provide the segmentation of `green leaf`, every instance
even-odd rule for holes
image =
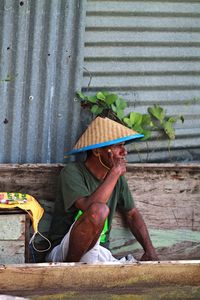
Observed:
[[[119,109],[117,109],[117,117],[121,120],[124,116],[124,111]]]
[[[117,107],[113,104],[112,103],[111,107],[114,113],[115,112],[116,114],[117,110]]]
[[[94,103],[98,102],[97,101],[97,100],[96,96],[88,96],[87,98],[89,102]]]
[[[152,106],[154,107],[149,107],[148,110],[149,113],[154,117],[160,121],[160,123],[162,123],[164,119],[165,115],[165,113],[163,108],[156,104],[157,105]]]
[[[104,94],[102,92],[98,92],[96,95],[97,99],[104,101],[105,101],[105,97],[106,98]]]
[[[108,105],[110,105],[114,103],[118,97],[116,94],[110,94],[106,96],[105,101]]]
[[[150,138],[151,136],[151,131],[147,130],[143,130],[142,133],[143,135],[144,133],[144,137],[140,140],[146,140]]]
[[[175,139],[175,131],[173,127],[172,122],[168,121],[163,124],[163,125],[165,133],[168,135],[169,139]]]
[[[145,114],[143,115],[142,116],[142,122],[141,123],[143,127],[152,126],[152,123],[151,118],[149,114]]]
[[[121,102],[119,98],[117,98],[115,102],[116,107],[120,107],[120,104]]]
[[[126,118],[123,118],[123,122],[128,125],[128,127],[132,128],[132,124],[129,118],[128,117],[124,117]]]
[[[143,131],[142,127],[138,124],[136,124],[132,126],[132,129],[138,132],[138,133],[142,133]]]
[[[78,91],[77,93],[76,91],[76,95],[83,100],[86,98],[87,98],[83,93]]]
[[[177,120],[177,118],[171,117],[169,117],[167,121],[168,122],[172,123],[172,124],[176,122]]]
[[[97,115],[99,115],[103,110],[103,108],[102,108],[97,105],[93,105],[91,109],[91,112]]]
[[[137,124],[139,124],[137,125],[141,124],[142,120],[142,114],[134,112],[131,112],[130,115],[130,120],[132,125]]]
[[[107,91],[102,91],[102,92],[105,97],[111,94]]]
[[[127,107],[127,103],[121,98],[117,98],[115,102],[116,106],[121,109],[123,110]]]
[[[120,100],[120,108],[124,110],[127,106],[127,102],[121,98],[119,98]]]

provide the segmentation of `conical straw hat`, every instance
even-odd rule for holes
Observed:
[[[119,143],[124,142],[130,141],[134,139],[141,138],[145,135],[140,134],[135,131],[108,118],[97,117],[95,120],[93,120],[74,146],[73,150],[66,154],[73,154],[93,149],[107,146]]]

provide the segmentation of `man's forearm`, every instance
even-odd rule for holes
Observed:
[[[94,193],[91,194],[88,198],[88,199],[92,204],[92,202],[96,202],[96,200],[100,200],[100,202],[105,203],[108,201],[112,193],[119,178],[119,175],[112,172],[112,169],[108,174],[105,179],[99,186]]]
[[[149,259],[157,259],[157,256],[154,248],[149,235],[147,227],[141,215],[137,209],[132,209],[131,211],[127,213],[127,222],[131,231],[137,240],[141,245],[149,257]]]
[[[99,185],[99,186],[91,195],[86,198],[79,199],[76,203],[76,206],[83,211],[87,210],[88,208],[91,204],[96,202],[107,203],[112,193],[119,178],[119,174],[116,173],[111,170],[107,175],[103,182]]]

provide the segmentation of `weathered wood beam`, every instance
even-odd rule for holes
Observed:
[[[152,286],[165,285],[181,285],[200,286],[200,261],[167,261],[165,262],[145,262],[133,264],[95,264],[91,265],[76,263],[60,263],[52,264],[46,263],[42,264],[10,265],[0,265],[0,293],[8,293],[12,291],[27,291],[51,289],[55,290],[70,289],[70,290],[82,288],[103,288],[137,286],[151,284]]]

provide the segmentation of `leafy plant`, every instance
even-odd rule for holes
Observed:
[[[170,140],[175,138],[175,131],[174,126],[175,122],[179,119],[184,122],[183,116],[174,117],[170,117],[166,116],[166,112],[164,110],[161,106],[156,104],[152,107],[148,107],[147,113],[143,114],[136,112],[130,112],[129,115],[125,115],[125,110],[127,106],[127,102],[116,94],[112,93],[99,91],[95,95],[91,96],[86,95],[81,92],[77,92],[78,98],[81,102],[82,107],[89,108],[94,115],[98,115],[110,118],[144,135],[143,140],[147,140],[151,137],[151,133],[155,130],[162,131]]]

